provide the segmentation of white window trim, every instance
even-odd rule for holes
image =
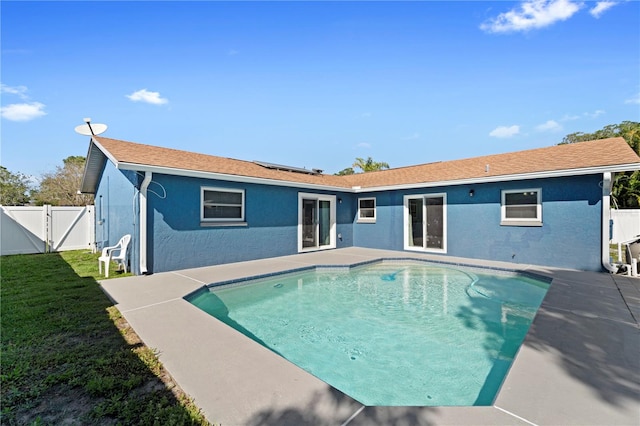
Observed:
[[[541,188],[526,188],[522,189],[517,189],[501,190],[501,220],[500,225],[505,226],[542,226],[543,223],[542,216]],[[506,212],[507,208],[506,203],[506,194],[515,193],[522,193],[525,192],[536,192],[537,197],[536,208],[536,218],[506,218]]]
[[[358,202],[357,223],[375,223],[377,215],[377,203],[375,197],[366,197],[364,198],[358,198]],[[373,207],[364,209],[365,210],[373,210],[373,217],[362,217],[361,214],[362,208],[360,202],[367,200],[373,200]]]
[[[200,217],[201,225],[205,226],[213,224],[227,225],[240,224],[245,224],[245,192],[243,189],[239,189],[219,187],[201,187]],[[204,195],[205,191],[211,191],[235,193],[240,193],[242,197],[241,202],[241,211],[240,218],[204,218]]]
[[[428,194],[415,194],[405,195],[403,198],[403,215],[404,229],[403,233],[404,239],[404,250],[445,254],[447,253],[448,239],[447,198],[447,193],[430,193]],[[438,249],[434,248],[428,248],[423,245],[422,247],[413,246],[409,244],[409,231],[410,227],[409,220],[409,200],[414,199],[419,199],[423,200],[423,216],[422,221],[425,227],[426,225],[426,208],[424,208],[424,198],[443,198],[443,241],[442,248]]]

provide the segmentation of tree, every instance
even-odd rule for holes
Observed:
[[[624,121],[620,124],[608,125],[593,133],[576,132],[565,136],[559,145],[615,137],[623,137],[636,153],[640,156],[640,122]],[[614,179],[612,191],[612,202],[620,209],[640,208],[640,171],[634,171],[617,174]]]
[[[364,172],[377,171],[387,169],[389,169],[389,164],[385,162],[377,162],[373,161],[372,157],[368,157],[365,161],[363,158],[356,158],[356,161],[353,163],[352,168],[358,168]]]
[[[30,203],[30,198],[29,191],[32,189],[29,181],[29,177],[21,173],[12,173],[4,167],[0,165],[0,204],[9,206],[24,205]]]
[[[356,173],[352,167],[348,167],[334,174],[339,176],[352,175]]]
[[[43,174],[39,191],[33,195],[37,205],[48,204],[62,206],[81,206],[93,204],[93,196],[89,194],[80,194],[79,190],[81,186],[85,162],[85,158],[81,156],[70,156],[63,160],[64,165],[62,167],[58,166],[55,172]]]

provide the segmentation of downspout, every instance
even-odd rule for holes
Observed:
[[[609,273],[616,273],[617,269],[610,262],[609,246],[610,234],[610,222],[611,218],[610,205],[610,197],[612,186],[612,173],[608,172],[603,173],[602,188],[602,251],[601,249],[602,257],[602,265]]]
[[[152,179],[152,172],[146,171],[143,181],[140,187],[140,192],[139,223],[140,228],[139,233],[139,258],[140,274],[148,274],[147,263],[147,189]]]

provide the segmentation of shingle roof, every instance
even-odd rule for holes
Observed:
[[[614,138],[548,147],[523,151],[405,167],[345,176],[301,173],[267,168],[253,162],[196,153],[99,137],[93,137],[101,153],[115,161],[120,168],[143,170],[151,168],[170,174],[191,174],[195,172],[205,174],[234,176],[305,185],[316,185],[340,188],[362,187],[362,189],[421,184],[443,184],[447,182],[466,182],[507,179],[516,176],[543,174],[569,174],[573,171],[620,171],[640,168],[640,158],[623,138]],[[92,182],[91,175],[100,172],[89,168],[85,172],[85,182]]]

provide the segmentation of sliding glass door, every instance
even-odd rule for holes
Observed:
[[[335,248],[335,234],[336,230],[335,217],[335,196],[299,193],[299,209],[298,240],[299,251],[307,251],[331,248]]]
[[[430,251],[439,252],[446,252],[446,194],[429,194],[425,195],[410,195],[404,197],[405,215],[405,232],[404,230],[405,249],[410,250]]]

